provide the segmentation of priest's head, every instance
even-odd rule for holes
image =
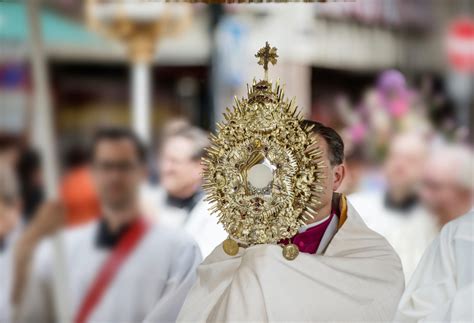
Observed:
[[[437,218],[438,222],[442,225],[468,212],[473,207],[474,197],[474,181],[473,183],[474,171],[473,167],[474,157],[472,151],[466,147],[457,145],[455,146],[446,146],[436,148],[430,155],[422,173],[421,198],[423,203],[433,214]]]
[[[204,131],[194,126],[183,124],[182,126],[171,130],[165,134],[158,157],[159,163],[160,180],[161,184],[165,190],[171,197],[185,199],[190,197],[200,190],[202,181],[202,170],[201,158],[205,155],[205,150],[209,145],[208,134]]]
[[[325,188],[320,198],[321,204],[318,210],[318,216],[309,221],[314,222],[327,216],[331,212],[333,193],[338,190],[345,176],[346,171],[344,163],[344,144],[340,135],[333,129],[318,122],[308,120],[304,120],[303,125],[313,125],[312,132],[316,137],[318,141],[317,144],[322,152],[321,158],[324,163],[322,185]]]
[[[107,214],[113,214],[114,220],[119,222],[126,221],[136,209],[140,184],[144,180],[146,173],[146,149],[140,140],[131,130],[124,128],[105,128],[98,131],[95,135],[92,143],[91,152],[91,161],[95,184],[101,203],[102,211],[107,218]]]

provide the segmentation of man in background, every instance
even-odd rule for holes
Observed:
[[[407,287],[401,299],[395,321],[400,323],[433,322],[474,322],[474,211],[470,212],[446,224],[439,235],[428,248]]]
[[[19,196],[22,204],[22,218],[27,222],[31,220],[35,213],[43,198],[42,181],[42,177],[40,165],[40,158],[36,151],[24,146],[21,140],[17,137],[11,136],[0,135],[0,163],[12,169],[16,174],[16,179],[18,183]]]
[[[37,212],[44,198],[43,175],[41,165],[41,158],[37,151],[30,149],[24,149],[21,153],[17,166],[17,174],[19,183],[22,202],[22,215],[26,222],[32,221]]]
[[[4,165],[8,165],[10,167],[14,169],[19,161],[21,153],[21,149],[19,148],[20,144],[16,138],[9,136],[0,135],[0,163]]]
[[[420,203],[417,190],[420,183],[422,171],[425,164],[427,153],[427,144],[423,138],[414,133],[407,133],[396,136],[391,143],[384,166],[384,173],[386,181],[386,187],[384,191],[363,192],[352,194],[349,199],[369,227],[386,238],[398,254],[401,260],[405,276],[405,281],[409,280],[426,248],[436,235],[438,230],[433,220]]]
[[[195,268],[201,261],[199,249],[189,236],[184,232],[146,223],[139,205],[139,188],[146,174],[146,150],[134,132],[119,127],[100,130],[94,138],[91,151],[93,177],[100,201],[101,217],[87,225],[60,233],[62,237],[67,277],[65,294],[70,305],[66,319],[75,323],[94,322],[141,322],[149,311],[154,307],[159,322],[170,322],[175,320],[186,295],[195,278]],[[55,265],[52,241],[46,240],[38,247],[19,313],[19,322],[55,322],[53,298]],[[60,204],[52,202],[45,209],[46,215],[38,218],[59,218],[63,212]],[[42,228],[40,224],[36,230],[36,243],[45,236],[48,228]]]
[[[14,171],[6,163],[0,162],[0,280],[1,284],[0,293],[0,322],[10,322],[12,314],[12,306],[11,297],[13,277],[13,247],[19,233],[21,212],[21,204],[18,184],[15,177]]]
[[[198,244],[205,258],[216,246],[224,240],[227,236],[221,225],[217,224],[217,219],[208,213],[209,204],[204,201],[204,194],[202,190],[202,176],[203,168],[201,164],[201,159],[205,154],[205,150],[209,145],[208,135],[205,131],[190,125],[182,124],[178,127],[172,127],[165,133],[158,154],[158,164],[160,183],[159,187],[147,187],[144,191],[144,204],[153,221],[174,227],[184,228],[194,239]]]
[[[472,151],[468,148],[463,146],[458,145],[446,146],[435,149],[430,156],[423,170],[421,193],[420,195],[423,203],[431,212],[435,217],[439,225],[442,226],[452,220],[466,213],[473,208],[474,198],[474,159]]]

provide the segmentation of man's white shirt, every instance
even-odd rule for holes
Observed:
[[[184,209],[169,205],[167,202],[167,195],[162,187],[146,186],[142,188],[142,204],[147,217],[153,222],[175,228],[182,228],[196,241],[199,246],[203,258],[206,258],[213,250],[218,245],[228,236],[221,224],[217,223],[219,218],[210,214],[209,209],[209,203],[204,201],[204,197],[200,197],[191,210]]]

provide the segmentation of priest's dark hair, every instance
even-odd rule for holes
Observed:
[[[311,131],[316,134],[324,138],[327,143],[328,147],[329,159],[332,166],[336,166],[342,164],[344,161],[344,143],[340,135],[332,128],[326,126],[319,122],[310,120],[303,120],[302,122],[304,126],[313,126]]]
[[[98,129],[95,133],[92,139],[89,156],[91,161],[94,159],[95,154],[98,144],[102,141],[108,140],[115,141],[124,139],[128,140],[133,143],[137,154],[137,156],[140,162],[145,163],[147,160],[147,151],[146,147],[142,141],[135,132],[125,127],[104,127]]]

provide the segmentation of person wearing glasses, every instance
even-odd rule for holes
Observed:
[[[91,166],[93,178],[100,202],[101,213],[97,220],[84,226],[61,232],[65,257],[67,277],[68,317],[71,322],[141,322],[152,308],[159,307],[157,313],[160,322],[174,321],[187,293],[195,279],[195,267],[202,261],[199,248],[185,232],[148,223],[139,205],[139,188],[146,175],[146,149],[135,134],[128,129],[116,128],[101,129],[95,136],[91,148]],[[32,263],[31,274],[23,295],[20,310],[20,322],[50,322],[59,321],[54,316],[53,300],[54,268],[54,255],[51,241],[45,239],[38,247]],[[63,211],[61,205],[50,201],[44,212],[51,218],[57,217]]]

